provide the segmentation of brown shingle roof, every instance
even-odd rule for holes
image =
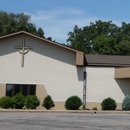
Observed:
[[[130,56],[122,56],[108,55],[85,55],[86,62],[87,66],[115,66],[116,67],[117,66],[122,67],[126,66],[130,66]]]

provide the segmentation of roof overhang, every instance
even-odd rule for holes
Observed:
[[[96,66],[111,67],[130,67],[130,56],[126,56],[114,55],[85,55],[86,59],[85,57],[86,61],[86,65],[89,66]]]
[[[130,78],[130,67],[124,67],[120,68],[115,68],[115,79],[126,79]]]

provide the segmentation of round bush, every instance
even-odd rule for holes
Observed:
[[[6,96],[1,98],[0,99],[0,107],[5,109],[12,108],[12,98],[8,96]]]
[[[115,110],[117,105],[114,99],[111,98],[107,98],[103,100],[101,104],[102,108],[102,110]]]
[[[122,103],[122,109],[125,110],[130,110],[130,96],[128,94],[124,99]]]
[[[26,108],[31,109],[36,109],[37,106],[39,106],[40,102],[38,98],[36,97],[38,96],[32,95],[28,95],[25,100],[25,104]]]
[[[51,97],[52,96],[47,95],[49,96],[46,96],[43,102],[42,106],[44,106],[47,110],[50,109],[50,108],[55,106],[54,102]]]
[[[82,103],[81,99],[77,96],[72,96],[68,98],[65,103],[65,108],[68,110],[78,110],[79,108],[82,104]]]
[[[12,97],[13,99],[13,105],[15,109],[22,109],[25,103],[25,97],[20,93],[19,93]]]

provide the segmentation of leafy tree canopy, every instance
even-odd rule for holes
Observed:
[[[67,47],[68,46],[77,50],[82,51],[87,54],[97,54],[116,55],[130,55],[130,24],[127,24],[124,22],[123,21],[121,27],[119,27],[115,24],[112,23],[112,21],[107,21],[109,22],[99,20],[97,21],[94,22],[96,23],[91,22],[89,26],[86,26],[82,28],[79,28],[76,24],[73,30],[73,32],[69,32],[68,35],[69,36],[67,40],[68,43]]]
[[[29,22],[31,18],[31,16],[23,13],[13,14],[15,13],[8,13],[4,11],[0,11],[0,36],[1,36],[12,33],[19,31],[26,31],[28,32],[39,36],[45,38],[43,29],[41,28],[39,28],[38,27],[38,30],[34,24]]]

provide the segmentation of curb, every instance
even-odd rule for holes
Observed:
[[[26,110],[12,109],[0,109],[0,112],[22,112],[33,113],[31,112],[36,113],[40,112],[43,113],[79,113],[94,114],[130,114],[130,111],[104,111],[100,110],[102,111],[98,110],[100,111],[88,110]]]

